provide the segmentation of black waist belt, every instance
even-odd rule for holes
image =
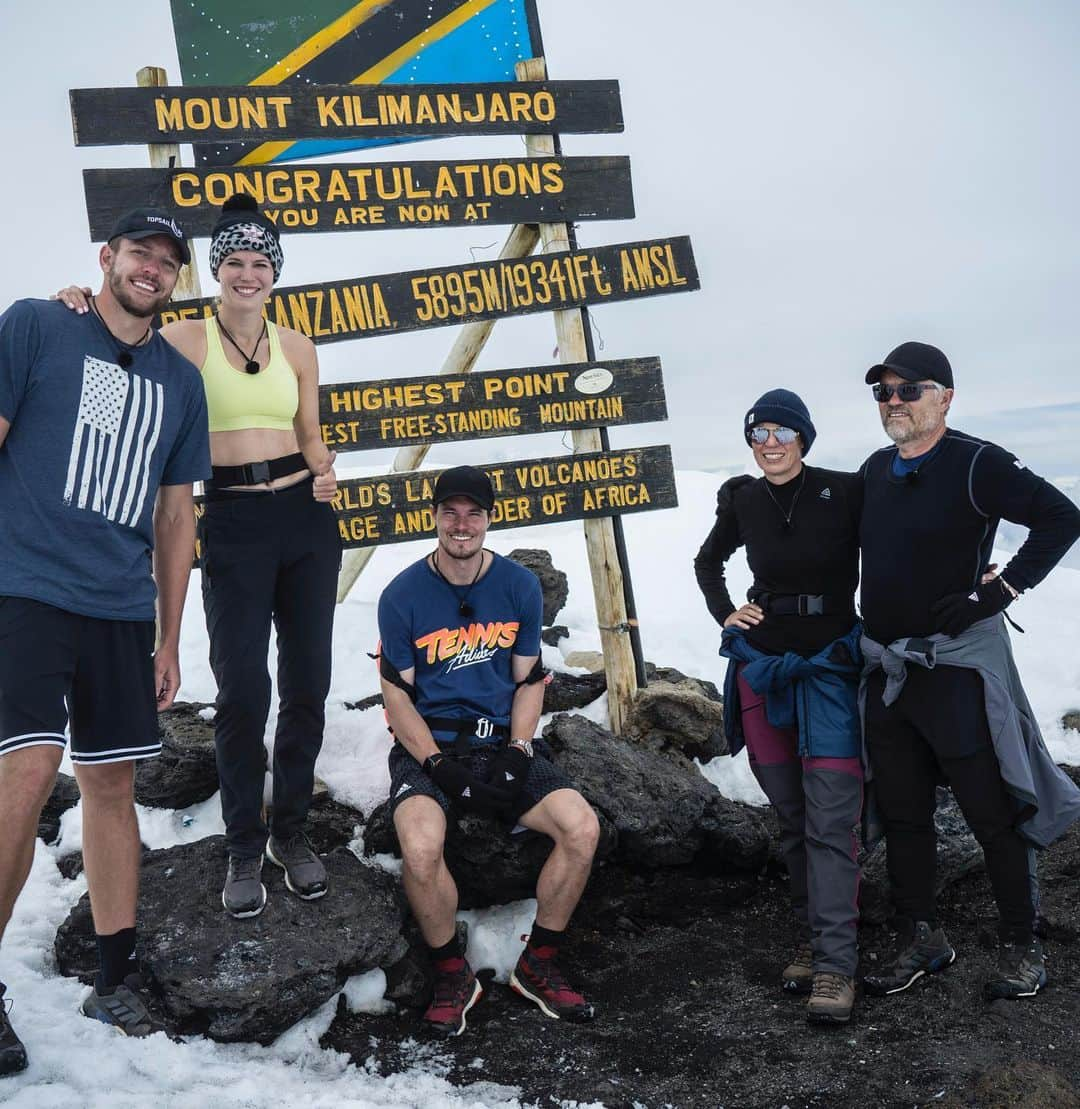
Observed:
[[[841,616],[854,613],[852,600],[821,595],[797,594],[776,594],[762,593],[753,600],[769,614],[808,616],[832,615]]]
[[[302,453],[297,453],[273,459],[236,466],[212,466],[213,480],[207,483],[207,488],[216,487],[263,484],[298,472],[305,469],[307,465]]]
[[[475,736],[481,739],[497,738],[504,739],[509,737],[510,729],[505,725],[497,724],[486,717],[474,718],[444,718],[425,716],[424,721],[432,731],[451,731],[455,733],[454,741],[440,741],[444,744],[454,743],[455,753],[458,757],[467,756],[471,750],[470,738]]]

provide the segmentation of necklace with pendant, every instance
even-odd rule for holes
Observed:
[[[436,573],[448,586],[459,599],[459,615],[464,618],[472,617],[474,608],[468,603],[468,598],[480,575],[484,562],[482,549],[479,566],[473,579],[465,589],[464,594],[458,594],[458,587],[445,576],[438,564],[438,551],[432,553],[432,564]]]
[[[267,334],[267,323],[264,317],[261,332],[250,355],[245,352],[226,328],[218,315],[215,320],[220,331],[230,342],[245,360],[245,372],[253,375],[259,373],[262,368],[255,357],[262,340]]]
[[[798,487],[794,492],[789,510],[785,511],[783,507],[770,488],[770,484],[766,478],[765,485],[767,493],[783,517],[784,521],[784,530],[789,531],[793,530],[792,520],[797,503],[805,481],[806,470],[803,466]]]

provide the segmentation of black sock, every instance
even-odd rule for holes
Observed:
[[[559,931],[544,928],[534,921],[527,944],[528,948],[546,958],[551,958],[557,953],[565,937],[565,930]]]
[[[447,943],[439,947],[429,947],[432,963],[436,966],[454,960],[463,959],[464,953],[460,940],[455,929],[454,937]]]
[[[96,935],[100,968],[95,980],[95,989],[100,993],[108,993],[123,982],[127,975],[137,972],[138,966],[135,952],[136,942],[136,928],[130,927],[109,935]]]

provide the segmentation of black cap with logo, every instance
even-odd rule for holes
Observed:
[[[879,382],[884,372],[891,371],[908,381],[934,381],[947,388],[954,388],[951,365],[943,352],[934,346],[919,342],[910,341],[902,344],[889,353],[884,360],[867,371],[865,379],[867,385]]]
[[[495,504],[495,494],[491,481],[485,472],[475,467],[465,465],[451,468],[442,472],[436,482],[431,500],[434,507],[455,496],[462,496],[471,500],[486,511],[490,511]]]
[[[118,220],[109,234],[107,241],[110,242],[119,237],[135,240],[161,235],[171,239],[177,244],[183,264],[189,264],[192,259],[184,230],[174,217],[164,210],[150,207],[134,209],[123,214]]]

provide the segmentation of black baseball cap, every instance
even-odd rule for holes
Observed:
[[[137,240],[159,235],[170,238],[177,244],[182,262],[187,265],[191,262],[191,256],[186,235],[183,228],[172,215],[161,209],[149,207],[132,209],[122,215],[112,229],[106,241],[110,242],[119,237]]]
[[[452,468],[442,472],[436,482],[431,500],[434,507],[455,496],[463,496],[468,498],[486,511],[490,511],[495,504],[495,494],[491,481],[485,472],[475,467],[465,465]]]
[[[884,371],[892,371],[908,381],[935,381],[947,388],[954,388],[951,365],[943,352],[934,346],[919,342],[910,341],[901,344],[888,354],[884,360],[867,371],[865,380],[868,385],[878,383]]]

